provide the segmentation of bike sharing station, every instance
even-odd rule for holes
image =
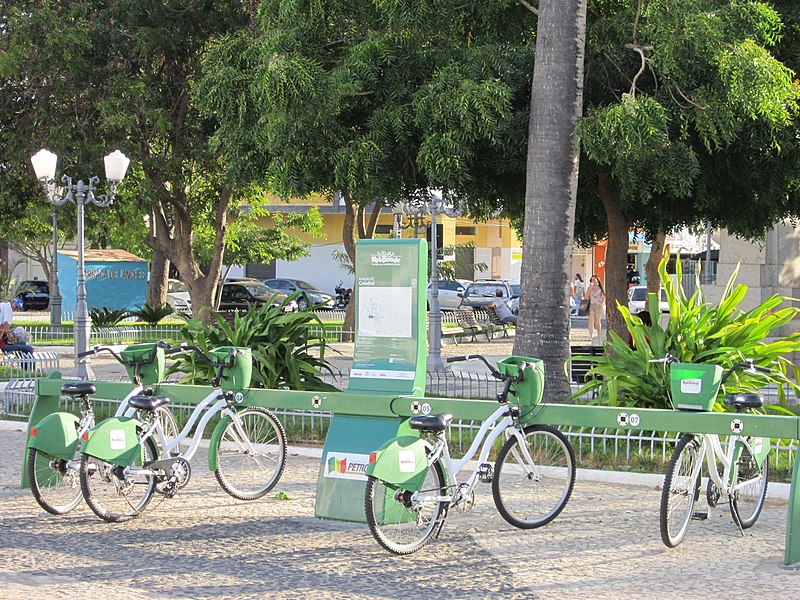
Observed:
[[[353,364],[349,387],[342,392],[243,389],[243,406],[261,406],[265,408],[327,412],[333,415],[321,462],[317,488],[316,515],[321,518],[364,522],[365,469],[371,453],[396,436],[419,436],[405,424],[413,415],[450,413],[458,420],[483,421],[497,409],[496,401],[425,397],[427,243],[423,240],[364,240],[357,244],[356,337]],[[673,410],[586,406],[539,403],[525,408],[520,417],[521,423],[628,430],[684,432],[800,440],[800,418],[793,417],[711,412],[700,410]],[[784,563],[787,568],[800,568],[800,460],[795,460],[788,508]],[[65,382],[57,372],[37,381],[36,396],[29,424],[29,429],[59,409],[60,389]],[[208,386],[160,384],[157,392],[180,404],[195,405],[208,395]],[[95,397],[119,401],[132,391],[131,383],[95,382]],[[22,487],[28,487],[27,469],[23,463]]]

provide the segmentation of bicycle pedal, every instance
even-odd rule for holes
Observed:
[[[709,513],[707,512],[693,512],[691,518],[693,520],[706,520],[708,519]]]
[[[478,471],[478,477],[481,482],[486,483],[491,483],[493,480],[493,469],[492,464],[484,463],[479,466]]]

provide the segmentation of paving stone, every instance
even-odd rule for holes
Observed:
[[[444,598],[638,598],[681,599],[717,595],[729,598],[795,598],[800,596],[800,572],[782,569],[787,507],[783,501],[770,501],[755,527],[740,535],[726,510],[718,507],[705,522],[692,522],[686,540],[676,549],[666,549],[660,539],[658,524],[659,489],[578,480],[572,498],[560,517],[544,528],[522,532],[507,524],[496,511],[488,484],[477,487],[475,507],[465,515],[453,510],[440,536],[416,554],[401,558],[388,554],[376,544],[365,525],[315,519],[313,511],[319,460],[292,454],[275,492],[256,502],[240,502],[225,494],[205,467],[205,456],[196,456],[191,483],[172,500],[155,499],[143,515],[128,523],[112,525],[97,519],[84,504],[65,517],[53,517],[40,509],[28,491],[18,488],[24,440],[22,431],[0,431],[0,439],[7,461],[0,466],[0,598],[265,598],[384,598],[407,597]],[[287,492],[291,500],[276,500],[279,491]]]

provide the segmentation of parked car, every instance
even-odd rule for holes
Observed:
[[[305,281],[291,278],[272,278],[264,280],[264,284],[271,288],[287,294],[291,294],[298,291],[302,293],[297,298],[297,302],[299,310],[305,310],[311,306],[324,309],[334,309],[334,299],[333,295],[320,290]]]
[[[222,284],[221,299],[219,307],[219,311],[236,310],[246,310],[253,304],[260,306],[268,304],[275,306],[282,304],[287,299],[288,295],[268,287],[261,280],[241,278],[234,281],[226,281]],[[295,312],[299,309],[296,300],[291,300],[285,305],[284,312]]]
[[[497,297],[496,293],[499,288],[503,294],[503,298],[507,303],[511,298],[519,296],[519,284],[513,284],[507,281],[495,280],[484,280],[482,281],[476,281],[468,285],[464,292],[461,295],[461,302],[458,308],[470,308],[479,309],[483,306],[494,302]]]
[[[49,287],[48,282],[40,280],[27,280],[20,283],[17,287],[17,291],[15,296],[21,298],[23,303],[22,311],[41,310],[47,310],[49,306]]]
[[[438,283],[438,295],[439,305],[441,310],[454,310],[458,309],[461,303],[461,296],[471,281],[465,280],[440,280]],[[431,289],[432,285],[430,282],[427,289],[427,295],[428,311],[431,307]]]
[[[169,279],[167,286],[167,302],[176,312],[183,313],[191,313],[192,304],[189,293],[184,284],[180,280],[174,279]]]
[[[647,298],[647,286],[635,286],[628,289],[628,307],[631,313],[635,314],[640,311],[646,310]],[[669,305],[666,296],[665,290],[661,287],[661,296],[659,306],[660,312],[665,313],[669,313]]]

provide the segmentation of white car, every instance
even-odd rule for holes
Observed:
[[[470,281],[466,280],[438,280],[438,295],[439,305],[441,310],[455,310],[459,308],[461,301],[461,295],[465,290]],[[428,307],[430,311],[431,303],[431,283],[430,282],[427,289]]]
[[[192,305],[190,295],[184,284],[180,281],[175,279],[169,279],[167,287],[167,302],[176,312],[185,313],[191,313]]]
[[[647,286],[635,286],[628,289],[628,307],[632,315],[640,311],[647,310]],[[659,307],[661,313],[669,313],[669,305],[666,296],[665,290],[661,287],[661,295]]]

